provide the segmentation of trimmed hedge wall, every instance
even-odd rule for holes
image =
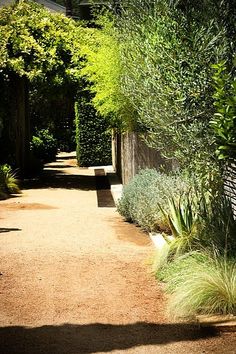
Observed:
[[[99,115],[92,105],[91,102],[91,97],[88,92],[84,91],[80,96],[75,104],[75,115],[76,137],[76,142],[77,160],[79,165],[84,167],[89,166],[94,166],[109,165],[112,163],[111,146],[111,133],[108,129],[108,125],[105,119]]]

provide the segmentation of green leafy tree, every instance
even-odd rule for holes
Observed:
[[[1,47],[0,54],[0,62],[2,71],[13,72],[21,76],[25,76],[30,80],[49,78],[61,81],[67,78],[77,78],[79,73],[79,43],[77,39],[79,38],[79,26],[73,21],[60,14],[53,14],[43,7],[33,2],[21,0],[14,5],[2,8],[0,12],[0,31],[1,35],[0,40]]]
[[[81,52],[84,56],[85,60],[81,72],[82,76],[88,81],[88,89],[92,92],[93,96],[92,102],[99,114],[107,119],[113,128],[126,129],[130,126],[130,122],[133,112],[132,107],[122,91],[121,82],[122,69],[121,64],[120,47],[117,35],[111,15],[107,13],[102,16],[100,16],[96,22],[97,28],[88,28],[85,30],[83,44],[81,48]]]
[[[191,165],[193,169],[197,162],[211,165],[214,157],[213,150],[214,138],[209,127],[209,122],[213,112],[213,105],[211,79],[211,64],[221,59],[227,52],[227,43],[224,36],[224,31],[210,13],[211,6],[205,6],[204,10],[208,12],[208,22],[202,16],[197,18],[189,8],[186,11],[174,4],[170,5],[168,1],[156,1],[151,2],[138,0],[129,2],[124,4],[122,16],[118,18],[117,24],[120,35],[122,70],[122,90],[129,99],[137,113],[136,119],[139,130],[145,133],[147,143],[156,148],[160,149],[163,155],[167,157],[175,157],[182,166]]]
[[[42,6],[30,1],[25,1],[21,0],[11,6],[5,7],[0,10],[0,75],[9,83],[11,100],[10,123],[13,133],[12,141],[15,141],[15,154],[16,164],[23,172],[27,166],[27,156],[29,152],[29,144],[30,138],[28,110],[27,104],[28,100],[28,83],[44,81],[50,84],[61,84],[66,81],[79,81],[80,59],[80,40],[81,30],[80,26],[73,21],[60,14],[52,14]]]
[[[89,88],[94,95],[93,104],[102,115],[109,118],[112,126],[118,126],[124,129],[131,128],[142,134],[147,144],[161,151],[162,155],[168,158],[176,158],[181,167],[200,176],[204,184],[210,184],[220,175],[220,169],[215,153],[215,136],[209,124],[215,110],[214,105],[212,79],[212,65],[224,60],[231,61],[235,50],[235,35],[234,22],[236,11],[228,0],[206,1],[198,2],[194,0],[183,1],[155,0],[151,2],[147,0],[121,0],[118,13],[110,13],[100,17],[97,23],[98,27],[87,32],[87,38],[82,48],[85,59],[83,66],[82,73],[90,83]],[[111,9],[114,1],[110,1]]]

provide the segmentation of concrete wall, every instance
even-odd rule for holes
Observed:
[[[127,184],[132,177],[139,172],[140,169],[149,168],[155,168],[159,170],[162,166],[169,170],[173,169],[174,165],[173,161],[169,160],[168,161],[163,159],[158,151],[148,147],[137,133],[131,132],[127,133],[121,134],[113,136],[113,165],[121,179],[123,184]]]

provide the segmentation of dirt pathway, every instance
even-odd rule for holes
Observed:
[[[93,169],[80,169],[74,166],[74,160],[59,158],[56,163],[49,165],[41,181],[32,181],[19,197],[0,202],[0,340],[0,354],[73,354],[110,352],[115,353],[144,353],[167,354],[236,353],[236,338],[231,334],[217,336],[212,333],[205,333],[194,327],[175,323],[165,318],[165,301],[160,288],[148,271],[147,261],[153,251],[148,238],[133,226],[123,222],[115,210],[109,190],[100,170],[95,173]]]

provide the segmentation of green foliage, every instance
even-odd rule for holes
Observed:
[[[19,182],[17,179],[16,174],[16,172],[12,171],[11,167],[9,165],[5,164],[6,165],[0,165],[0,199],[5,197],[10,194],[16,194],[20,193]]]
[[[153,262],[153,269],[158,279],[167,283],[167,289],[172,295],[169,307],[170,312],[177,317],[185,316],[189,317],[200,313],[207,314],[221,313],[226,314],[236,313],[236,265],[235,261],[236,243],[236,222],[234,218],[231,202],[223,195],[214,196],[214,197],[201,194],[201,198],[197,196],[192,206],[195,221],[192,225],[186,222],[184,215],[183,208],[180,203],[170,210],[168,216],[173,218],[172,228],[174,224],[175,237],[173,241],[169,242],[162,248],[156,252]]]
[[[169,208],[169,214],[160,206],[160,208],[167,220],[171,230],[174,237],[179,237],[185,234],[190,235],[192,231],[194,224],[196,220],[196,216],[194,214],[192,202],[188,193],[187,195],[181,195],[176,201],[173,197],[168,200]]]
[[[39,131],[38,131],[35,136],[32,137],[31,147],[31,151],[32,151],[34,156],[40,160],[44,162],[49,162],[55,160],[57,152],[57,141],[49,131],[48,129],[43,129]]]
[[[150,231],[162,229],[163,230],[169,230],[168,225],[159,207],[166,208],[168,198],[179,195],[188,190],[189,186],[188,181],[184,180],[183,177],[177,174],[169,175],[155,171],[157,170],[147,169],[139,172],[125,187],[124,185],[122,196],[118,203],[117,208],[118,212],[128,220],[138,224],[143,228]]]
[[[24,128],[24,108],[26,109],[25,115],[30,117],[32,127],[36,130],[48,128],[64,142],[59,147],[71,148],[64,143],[67,138],[72,141],[73,103],[74,95],[80,81],[80,41],[83,30],[80,24],[60,14],[52,13],[42,6],[32,1],[20,0],[9,6],[0,8],[0,77],[1,85],[0,114],[3,125],[0,154],[0,161],[4,162],[8,161],[12,165],[16,163],[16,149],[20,150],[24,154],[25,149],[21,146],[15,146],[21,144],[20,139],[14,139],[19,135],[16,130],[26,129],[26,136],[30,134],[28,126]],[[25,83],[25,93],[26,97],[25,101],[30,103],[24,107],[17,107],[19,100],[15,99],[11,91],[14,85],[14,79],[19,79],[20,76]],[[17,110],[23,114],[20,115],[22,123],[18,125],[14,122]],[[30,90],[29,101],[27,96]]]
[[[213,96],[215,100],[214,104],[216,108],[216,112],[213,119],[210,122],[215,134],[217,142],[217,148],[216,152],[219,159],[223,159],[234,158],[236,157],[236,77],[234,77],[229,73],[227,71],[227,67],[225,61],[212,66],[215,70],[214,76],[213,76],[215,92]]]
[[[230,200],[222,194],[212,196],[207,194],[202,189],[199,193],[195,188],[191,194],[186,194],[174,199],[173,197],[168,200],[169,208],[159,206],[167,221],[174,238],[169,244],[168,251],[168,256],[169,260],[176,256],[192,250],[197,250],[203,247],[208,249],[217,248],[222,255],[233,256],[236,251],[236,223]]]
[[[81,93],[75,106],[76,112],[76,134],[77,154],[78,164],[81,166],[88,166],[111,165],[111,133],[108,129],[108,124],[104,119],[95,109],[91,103],[90,95],[86,92]]]
[[[77,102],[75,102],[74,110],[75,112],[75,126],[76,130],[75,132],[76,150],[76,154],[77,160],[79,163],[80,159],[80,124],[79,107],[79,103]]]
[[[211,197],[210,203],[203,198],[199,206],[199,217],[197,231],[197,235],[200,243],[202,247],[217,248],[222,255],[234,256],[236,251],[236,222],[232,208],[231,202],[228,198],[223,195]]]
[[[80,27],[74,21],[59,14],[51,14],[48,10],[32,1],[27,1],[21,0],[13,5],[1,8],[0,13],[0,68],[5,72],[14,72],[21,76],[27,76],[30,80],[37,79],[41,79],[47,77],[48,80],[53,78],[54,82],[60,83],[64,80],[69,79],[78,78],[79,74],[79,49]]]
[[[83,44],[81,47],[81,52],[84,56],[83,67],[81,71],[82,76],[90,83],[89,88],[93,95],[92,101],[97,111],[109,121],[110,126],[122,129],[126,128],[132,115],[132,106],[130,106],[126,97],[121,90],[121,70],[120,49],[113,21],[108,14],[100,17],[97,21],[98,28],[88,29],[84,32],[84,39]]]
[[[169,245],[169,258],[183,253],[187,252],[198,245],[199,243],[197,232],[197,228],[199,220],[198,213],[198,209],[197,204],[202,203],[195,196],[188,193],[186,193],[177,198],[171,197],[168,201],[169,206],[168,211],[164,210],[160,205],[160,208],[167,221],[171,231],[174,238]]]
[[[157,253],[154,258],[153,265],[153,270],[157,279],[167,283],[169,293],[175,291],[181,283],[183,277],[186,273],[190,273],[192,265],[199,262],[204,263],[209,257],[197,250],[178,255],[171,259],[170,258],[168,253],[165,258],[165,262],[158,263],[161,255]],[[160,252],[163,253],[162,257],[164,258],[165,252]],[[176,273],[178,276],[177,278]]]
[[[137,0],[121,1],[122,15],[117,17],[115,22],[118,40],[120,45],[121,71],[121,91],[125,96],[136,114],[135,118],[137,125],[136,129],[145,132],[147,144],[161,151],[163,156],[176,158],[182,167],[186,167],[207,179],[213,169],[218,174],[218,163],[215,156],[214,134],[208,125],[214,111],[212,93],[212,70],[211,65],[227,57],[232,57],[232,38],[230,38],[229,22],[222,20],[228,18],[232,19],[233,13],[225,8],[223,13],[220,1],[213,1],[203,2],[199,5],[192,1],[186,2],[159,0],[150,1]]]
[[[53,135],[57,139],[58,147],[61,151],[74,151],[75,147],[74,130],[75,130],[74,121],[74,100],[75,94],[78,88],[78,83],[64,82],[63,85],[58,86],[47,82],[39,82],[35,83],[30,83],[29,88],[29,114],[31,121],[31,125],[36,131],[48,128]]]
[[[236,261],[218,255],[217,253],[213,254],[209,254],[205,252],[196,252],[185,255],[173,262],[167,273],[163,277],[167,284],[167,289],[171,294],[169,311],[176,317],[190,317],[197,314],[236,314]]]

